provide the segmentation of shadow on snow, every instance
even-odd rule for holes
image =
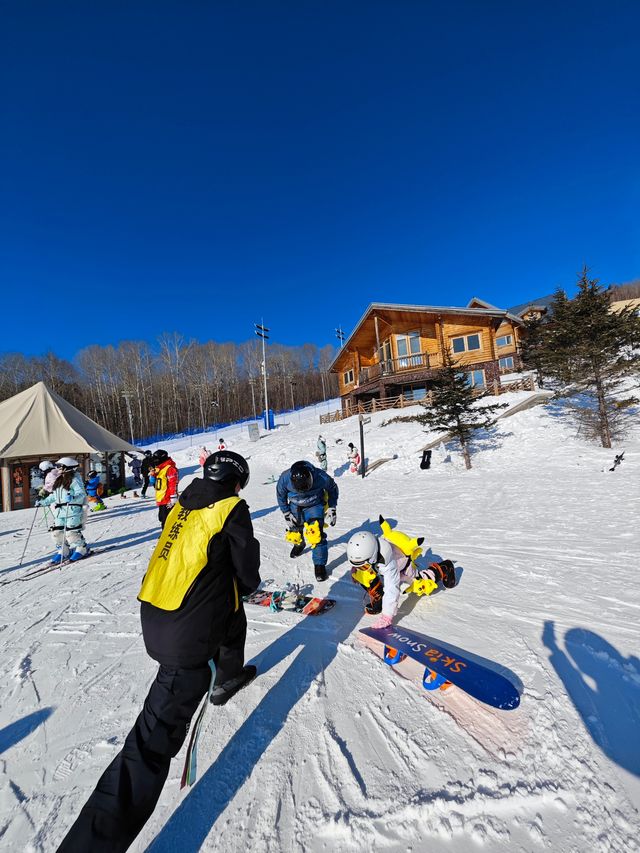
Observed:
[[[640,719],[640,661],[636,656],[623,657],[611,644],[594,632],[581,628],[573,628],[567,631],[564,638],[566,652],[559,647],[556,640],[554,623],[546,620],[541,640],[550,651],[550,662],[563,683],[571,700],[593,740],[611,760],[635,775],[640,775],[640,740],[637,735]]]

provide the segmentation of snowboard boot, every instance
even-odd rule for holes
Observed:
[[[305,543],[303,540],[302,542],[293,546],[290,553],[290,558],[296,558],[302,554],[305,548]]]
[[[322,581],[326,581],[327,577],[326,566],[321,564],[317,564],[319,565],[314,565],[315,575],[315,579],[320,582]]]
[[[216,685],[211,692],[210,701],[213,705],[219,706],[223,705],[239,691],[253,680],[257,673],[257,668],[253,665],[246,665],[239,675],[220,685]]]
[[[457,582],[453,562],[450,560],[445,560],[438,563],[435,562],[430,564],[429,568],[435,572],[436,580],[441,582],[445,588],[451,588],[455,587]]]
[[[365,612],[369,615],[375,615],[381,613],[382,609],[383,586],[379,577],[370,586],[367,591],[370,601],[365,607]]]

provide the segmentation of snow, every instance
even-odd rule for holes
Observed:
[[[187,794],[179,791],[184,749],[175,760],[157,809],[131,851],[448,851],[630,851],[638,849],[640,792],[640,699],[638,555],[640,551],[640,428],[612,451],[585,443],[553,407],[535,406],[501,420],[497,434],[479,439],[470,472],[453,446],[434,449],[431,470],[419,470],[420,450],[431,438],[416,424],[379,425],[399,412],[375,413],[366,427],[366,456],[371,460],[398,455],[363,479],[348,473],[346,442],[359,440],[357,419],[319,426],[317,410],[298,413],[253,444],[245,427],[222,432],[229,448],[250,457],[251,479],[246,494],[262,549],[262,579],[277,585],[298,581],[339,600],[328,614],[310,618],[248,606],[247,660],[257,663],[260,677],[222,709],[209,708],[199,745],[199,781]],[[17,580],[52,551],[48,534],[37,520],[22,567],[16,570],[34,510],[0,514],[0,581],[12,581],[0,587],[3,695],[0,722],[0,837],[6,850],[54,851],[136,718],[157,667],[145,656],[135,596],[158,533],[155,504],[128,496],[107,499],[108,511],[90,517],[86,539],[95,546],[118,545],[82,563],[23,582]],[[350,582],[344,548],[352,532],[365,525],[376,531],[379,512],[410,534],[427,536],[428,559],[455,559],[460,580],[457,588],[403,601],[397,623],[454,644],[511,671],[524,690],[519,710],[500,713],[454,690],[430,695],[386,666],[358,638],[356,630],[372,621],[363,615],[361,590]],[[299,457],[313,460],[319,432],[326,437],[330,472],[335,471],[340,489],[337,526],[329,531],[329,582],[315,585],[309,554],[290,561],[272,479]],[[196,471],[199,445],[215,445],[214,433],[165,443],[185,476]],[[513,393],[502,398],[513,406],[528,396]],[[622,448],[625,460],[613,473],[608,470]]]

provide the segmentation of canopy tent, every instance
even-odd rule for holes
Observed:
[[[21,483],[28,473],[27,469],[14,470],[20,465],[46,458],[55,459],[65,455],[85,456],[89,454],[122,452],[131,453],[137,451],[136,447],[100,426],[59,395],[48,388],[42,381],[0,404],[0,473],[2,481],[2,509],[7,509],[30,505]],[[12,477],[18,487],[12,496]]]
[[[100,426],[46,386],[42,381],[0,404],[0,458],[11,459],[33,456],[53,456],[67,454],[123,451],[133,452],[139,449]]]

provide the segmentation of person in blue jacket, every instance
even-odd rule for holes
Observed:
[[[37,502],[36,506],[51,506],[53,515],[53,525],[50,529],[57,549],[50,562],[54,565],[61,563],[68,557],[73,562],[82,559],[91,553],[83,535],[84,513],[87,497],[83,481],[78,471],[79,462],[72,457],[64,457],[55,464],[62,472],[56,480],[51,494]]]
[[[287,526],[286,539],[294,544],[290,554],[293,559],[302,554],[307,543],[311,548],[316,580],[323,581],[327,579],[326,566],[328,554],[327,538],[324,529],[325,516],[330,526],[334,526],[337,519],[338,486],[330,475],[306,461],[298,461],[280,475],[276,488],[277,500]]]
[[[91,512],[96,511],[105,510],[106,507],[102,500],[103,488],[100,476],[95,470],[90,470],[85,485],[89,503],[91,504]]]

